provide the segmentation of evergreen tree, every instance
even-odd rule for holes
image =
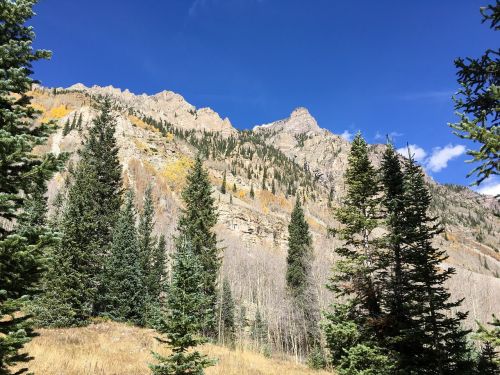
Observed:
[[[257,344],[259,348],[267,344],[268,335],[267,332],[267,326],[262,316],[259,308],[257,306],[257,309],[252,327],[251,334],[253,339]]]
[[[250,198],[253,199],[254,199],[255,195],[255,193],[253,188],[253,184],[251,184],[250,194]]]
[[[375,346],[370,346],[363,344],[357,344],[357,345],[350,347],[342,358],[339,368],[339,375],[390,375],[394,374],[394,362],[379,348]]]
[[[476,371],[478,375],[500,375],[500,364],[498,363],[497,354],[494,348],[491,343],[487,342],[482,346],[478,360],[477,367]]]
[[[63,130],[63,136],[67,136],[65,135],[69,134],[70,130],[71,130],[70,126],[69,119],[67,119],[64,125]]]
[[[172,354],[167,357],[153,353],[158,363],[150,366],[154,375],[200,375],[204,373],[204,368],[213,365],[213,361],[192,348],[204,342],[199,333],[207,323],[206,318],[210,315],[207,310],[211,309],[209,302],[204,292],[204,270],[198,254],[194,252],[194,247],[184,236],[177,240],[176,251],[174,255],[172,273],[172,282],[168,289],[167,302],[167,313],[159,329],[160,333],[166,335],[166,339],[158,338],[160,342],[168,344],[172,349]]]
[[[493,326],[493,328],[489,329],[482,324],[478,323],[479,327],[477,332],[477,336],[481,341],[485,342],[489,342],[492,346],[496,348],[500,348],[500,320],[494,314],[492,320],[489,324]]]
[[[235,327],[234,310],[235,308],[230,286],[229,281],[224,277],[221,299],[220,306],[220,319],[219,336],[219,340],[224,344],[228,344],[232,345],[234,343]]]
[[[476,333],[475,338],[479,339],[483,343],[478,361],[478,374],[486,374],[488,375],[493,374],[495,375],[500,374],[500,355],[498,351],[500,348],[500,320],[493,314],[492,320],[489,324],[493,326],[493,328],[489,329],[482,324],[478,323],[479,327]]]
[[[404,200],[404,175],[398,154],[396,153],[392,144],[388,143],[387,147],[384,153],[381,168],[381,174],[384,196],[382,201],[385,212],[385,222],[388,233],[382,241],[388,250],[379,263],[380,269],[378,276],[381,285],[382,303],[384,310],[385,318],[381,319],[380,330],[386,345],[398,353],[398,368],[410,373],[416,370],[414,350],[415,345],[413,334],[415,323],[412,319],[412,291],[413,285],[409,276],[409,268],[412,266],[407,256],[404,233],[406,225],[406,220]]]
[[[214,227],[217,221],[217,213],[208,174],[204,167],[200,156],[198,155],[195,160],[194,166],[187,177],[187,184],[182,194],[185,205],[180,217],[178,227],[181,239],[184,239],[189,242],[193,249],[194,254],[199,257],[203,270],[203,280],[204,284],[203,289],[209,309],[208,308],[209,317],[207,317],[205,326],[205,333],[211,335],[216,335],[216,326],[217,278],[219,273],[220,263],[220,250],[217,246],[217,239],[214,231]]]
[[[166,246],[165,237],[161,235],[155,248],[152,258],[151,268],[149,276],[148,287],[149,294],[153,301],[160,301],[161,295],[165,290],[166,276],[167,278],[166,269],[166,256],[165,251]]]
[[[276,193],[275,185],[275,181],[273,178],[272,182],[271,191],[274,196]]]
[[[80,131],[82,130],[82,113],[80,113],[77,121],[76,126],[77,130]]]
[[[429,216],[428,212],[431,201],[431,197],[427,188],[422,170],[410,155],[405,164],[403,205],[406,223],[401,234],[406,246],[406,256],[410,265],[407,274],[412,286],[408,296],[411,302],[408,307],[414,326],[411,332],[413,342],[410,354],[414,356],[413,365],[422,373],[448,374],[465,373],[466,369],[472,368],[469,351],[466,341],[467,331],[463,330],[460,325],[466,314],[458,312],[452,317],[448,313],[460,307],[461,301],[450,301],[450,294],[444,284],[455,271],[450,267],[444,270],[439,266],[447,259],[445,251],[435,248],[432,243],[433,237],[442,232],[441,226],[436,222],[436,218]]]
[[[264,165],[263,171],[262,186],[262,190],[266,190],[267,189],[266,185],[267,173],[267,169]]]
[[[64,306],[64,315],[50,313],[50,318],[45,319],[45,324],[50,326],[79,325],[83,324],[92,316],[104,311],[103,290],[104,265],[110,249],[113,228],[120,208],[121,196],[121,167],[118,160],[118,150],[114,136],[115,124],[111,109],[110,99],[105,99],[100,105],[100,113],[94,120],[83,148],[80,152],[80,160],[74,172],[73,182],[69,189],[66,206],[62,216],[60,229],[62,236],[60,244],[54,251],[51,269],[46,285],[46,296],[45,300],[46,310],[54,306]]]
[[[455,109],[459,114],[460,118],[459,122],[449,125],[454,129],[454,133],[462,138],[471,140],[480,144],[480,148],[476,150],[469,150],[468,154],[472,156],[472,161],[480,164],[470,172],[468,176],[476,175],[477,179],[475,184],[479,184],[491,175],[498,175],[500,166],[500,133],[498,129],[500,124],[498,110],[500,103],[500,63],[499,59],[500,50],[488,49],[480,58],[457,58],[455,62],[460,89],[457,96],[453,98],[455,102]],[[483,22],[489,22],[491,28],[495,31],[500,30],[500,1],[496,0],[496,4],[481,8]]]
[[[224,169],[223,178],[223,179],[221,187],[221,192],[222,194],[226,194],[226,172]]]
[[[109,316],[118,321],[130,321],[140,325],[143,324],[144,305],[146,300],[141,255],[139,251],[138,238],[135,225],[136,219],[134,205],[134,194],[129,190],[113,231],[113,240],[111,246],[111,253],[108,259],[105,272],[106,273],[105,284],[105,300],[106,302],[104,314]]]
[[[288,241],[288,249],[287,262],[286,279],[288,290],[294,298],[300,297],[309,285],[310,271],[310,264],[312,256],[312,239],[309,233],[309,227],[305,219],[303,210],[301,206],[299,197],[297,197],[295,205],[291,215],[291,220],[288,229],[289,234]]]
[[[358,354],[385,357],[377,361],[389,364],[392,363],[392,354],[377,345],[378,323],[382,315],[381,294],[378,276],[381,268],[380,238],[376,238],[372,232],[380,223],[380,189],[377,174],[368,157],[368,148],[366,142],[358,132],[352,143],[345,178],[347,189],[343,204],[336,212],[336,217],[342,226],[333,232],[344,244],[334,251],[342,258],[335,263],[332,277],[328,286],[343,303],[337,303],[326,317],[325,332],[329,349],[333,364],[338,367],[339,372],[352,370],[353,374],[361,374],[360,368],[370,374],[376,372],[357,365]]]
[[[148,296],[145,320],[146,325],[153,328],[157,328],[161,320],[163,302],[166,291],[166,287],[167,277],[166,272],[165,237],[161,235],[152,255],[151,266],[150,273],[146,277],[148,292]]]
[[[76,114],[74,114],[72,119],[71,124],[69,128],[71,129],[69,130],[72,130],[76,128]]]
[[[237,192],[237,188],[236,183],[233,183],[233,186],[232,190],[235,194]]]
[[[299,343],[299,351],[303,354],[308,353],[319,341],[319,335],[318,325],[320,318],[318,303],[312,282],[311,265],[313,258],[312,239],[309,231],[309,227],[305,219],[303,210],[300,203],[300,198],[297,196],[295,206],[291,215],[291,219],[288,229],[288,248],[286,278],[286,285],[291,298],[293,313],[295,320],[294,324],[296,328],[294,334]]]
[[[359,132],[352,142],[345,178],[347,186],[347,191],[343,206],[336,211],[336,217],[343,227],[333,232],[345,243],[342,247],[335,249],[336,253],[342,257],[336,264],[330,288],[339,296],[349,296],[355,303],[356,308],[359,308],[362,316],[373,318],[378,317],[381,311],[380,302],[380,292],[376,284],[375,275],[378,268],[378,250],[379,240],[372,235],[373,230],[379,225],[380,209],[380,188],[376,172],[369,159],[367,144]]]
[[[146,295],[147,305],[154,302],[156,293],[151,290],[157,287],[151,284],[156,281],[151,278],[152,274],[153,258],[156,247],[156,239],[153,234],[154,224],[154,207],[152,195],[152,187],[150,184],[146,189],[143,201],[144,201],[143,208],[140,218],[138,230],[138,248],[140,256],[140,264],[141,272],[144,278],[143,282],[144,286],[144,292]],[[148,305],[144,307],[148,310]]]
[[[51,176],[59,162],[51,153],[41,158],[31,153],[34,147],[45,143],[52,127],[43,124],[32,125],[38,113],[30,104],[28,93],[35,81],[31,78],[33,61],[50,58],[50,51],[33,50],[32,43],[35,35],[32,28],[24,24],[34,15],[33,8],[35,0],[14,1],[4,1],[0,7],[0,98],[0,301],[0,353],[0,374],[9,374],[11,365],[29,360],[29,354],[18,352],[33,336],[29,316],[18,313],[26,296],[34,292],[33,287],[39,279],[42,271],[42,257],[46,247],[46,241],[50,241],[50,235],[44,225],[36,220],[36,227],[31,229],[21,223],[19,216],[24,212],[25,219],[40,217],[36,202],[30,207],[30,201],[37,201],[41,194],[40,189]]]

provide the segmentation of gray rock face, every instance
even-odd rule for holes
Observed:
[[[314,117],[312,117],[308,110],[302,106],[294,110],[288,118],[267,124],[254,126],[253,130],[257,132],[262,131],[275,133],[280,132],[293,135],[306,134],[308,135],[313,134],[318,134],[322,133],[322,129],[318,125]]]

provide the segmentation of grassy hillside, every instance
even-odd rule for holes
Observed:
[[[117,323],[107,322],[95,324],[81,328],[59,329],[43,329],[39,331],[40,335],[27,345],[27,349],[34,358],[29,364],[29,369],[36,374],[53,375],[134,375],[150,374],[147,364],[153,361],[150,351],[166,352],[155,339],[155,331],[144,329]],[[206,345],[201,348],[202,352],[213,358],[218,358],[218,364],[207,369],[206,374],[211,375],[222,374],[226,375],[295,374],[309,374],[322,375],[328,372],[310,370],[303,365],[296,364],[291,360],[267,358],[260,354],[246,350],[231,350],[227,348],[213,345]]]

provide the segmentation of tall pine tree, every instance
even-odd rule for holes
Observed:
[[[297,196],[295,206],[291,215],[291,219],[288,229],[288,248],[286,278],[286,284],[291,300],[292,314],[295,318],[293,323],[294,327],[293,340],[298,341],[298,354],[307,354],[313,346],[318,344],[320,335],[318,325],[320,317],[317,297],[315,293],[312,280],[311,269],[313,257],[312,238],[309,232],[309,227],[305,219],[299,196]]]
[[[144,322],[144,310],[146,299],[143,271],[141,261],[141,254],[139,251],[137,233],[135,225],[136,219],[134,204],[134,195],[130,190],[126,196],[125,202],[121,210],[113,231],[113,240],[111,246],[111,252],[108,258],[105,270],[105,282],[103,288],[106,302],[103,313],[117,321],[130,321],[141,326]]]
[[[211,366],[213,362],[193,348],[205,342],[199,335],[211,314],[206,311],[211,309],[204,291],[204,270],[199,257],[194,251],[194,247],[185,237],[177,238],[176,251],[173,258],[172,281],[168,289],[167,304],[167,312],[158,331],[165,335],[167,339],[157,338],[160,342],[168,344],[172,349],[172,354],[166,357],[154,352],[154,356],[158,363],[150,365],[154,375],[202,375],[204,368]]]
[[[82,325],[92,316],[104,312],[103,288],[104,266],[110,251],[113,229],[121,203],[121,168],[118,158],[118,149],[114,135],[116,123],[112,111],[112,105],[109,98],[105,98],[100,104],[100,112],[94,120],[83,148],[80,152],[80,159],[74,173],[73,182],[68,191],[66,204],[59,229],[62,233],[61,242],[54,253],[52,270],[46,283],[46,295],[45,302],[39,301],[46,306],[45,310],[49,313],[44,321],[46,325]],[[63,315],[51,313],[52,306],[65,306]]]
[[[29,359],[29,354],[18,352],[32,336],[31,322],[26,314],[18,314],[25,296],[33,292],[33,287],[40,277],[42,269],[41,259],[45,249],[45,235],[51,236],[42,225],[33,230],[22,230],[22,225],[18,219],[20,214],[40,216],[35,207],[29,207],[28,202],[43,193],[41,189],[57,167],[58,161],[51,153],[41,158],[31,153],[35,146],[45,143],[51,128],[47,125],[33,125],[34,120],[39,113],[31,106],[28,92],[36,81],[31,78],[33,61],[50,58],[50,52],[42,50],[33,50],[32,43],[35,35],[32,27],[26,26],[26,22],[34,15],[33,8],[36,0],[3,1],[0,7],[0,85],[0,318],[0,373],[5,374],[11,373],[7,367]]]
[[[421,373],[440,374],[449,374],[466,373],[472,366],[466,341],[467,332],[461,328],[461,323],[467,314],[458,312],[452,316],[451,311],[456,310],[461,305],[461,300],[451,301],[445,283],[455,272],[453,268],[449,267],[443,269],[442,264],[447,258],[446,252],[435,247],[432,240],[438,234],[442,232],[442,228],[435,217],[430,216],[428,212],[432,200],[421,167],[416,164],[411,154],[405,163],[404,190],[403,203],[404,209],[405,225],[401,234],[405,243],[408,262],[410,266],[407,273],[412,287],[409,293],[409,301],[408,308],[415,327],[411,332],[413,344],[409,349],[413,358],[414,365]]]
[[[380,186],[377,174],[369,159],[368,146],[359,132],[353,140],[348,160],[348,166],[345,174],[346,192],[342,206],[336,210],[336,217],[342,226],[333,232],[344,244],[335,250],[340,257],[335,263],[332,277],[328,286],[342,302],[334,305],[332,310],[326,317],[325,329],[327,345],[334,365],[338,366],[340,372],[348,373],[350,368],[352,374],[363,373],[378,373],[377,362],[387,371],[393,366],[392,353],[385,350],[378,344],[379,326],[382,318],[381,289],[379,274],[382,268],[383,255],[380,250],[380,238],[374,236],[373,231],[380,223]],[[362,357],[369,354],[378,361],[364,362]]]
[[[231,291],[230,285],[228,279],[224,277],[221,296],[221,300],[219,304],[220,313],[219,320],[219,341],[223,344],[227,344],[231,345],[234,344],[235,334],[235,306]]]
[[[150,286],[153,257],[155,250],[157,240],[153,234],[154,224],[154,205],[152,195],[152,187],[150,184],[144,193],[143,208],[140,218],[138,230],[138,244],[140,259],[140,264],[141,272],[144,278],[143,282],[147,303],[144,307],[148,310],[150,302],[153,303],[153,297],[150,293],[150,288],[154,287]]]
[[[332,280],[331,289],[340,296],[351,296],[364,317],[376,318],[381,312],[379,291],[376,282],[376,272],[378,268],[379,252],[378,254],[379,240],[373,236],[373,230],[379,225],[380,211],[380,187],[377,174],[369,159],[367,144],[359,132],[353,140],[348,160],[348,165],[345,175],[347,190],[343,206],[336,210],[336,217],[342,227],[334,232],[345,245],[335,250],[342,259],[337,262]]]
[[[187,184],[182,193],[182,195],[185,206],[180,216],[178,228],[180,234],[180,238],[189,242],[193,249],[194,254],[199,257],[203,271],[203,290],[209,309],[209,319],[206,319],[206,324],[204,330],[206,334],[213,335],[217,334],[215,325],[216,321],[217,281],[221,262],[220,257],[220,250],[217,246],[217,239],[214,231],[214,227],[217,221],[217,214],[214,199],[212,196],[212,190],[207,171],[204,169],[202,160],[199,154],[187,178]]]
[[[387,232],[383,242],[387,249],[386,256],[382,257],[378,276],[381,285],[382,305],[384,309],[385,319],[380,320],[384,322],[380,327],[384,343],[398,354],[398,369],[411,373],[415,370],[414,340],[413,333],[415,329],[415,323],[412,318],[412,291],[413,285],[409,276],[410,263],[404,234],[406,225],[406,220],[404,198],[404,175],[399,156],[389,142],[382,158],[381,177],[384,195],[382,201],[385,217],[385,224]]]

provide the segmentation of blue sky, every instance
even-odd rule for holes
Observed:
[[[297,106],[307,107],[322,127],[346,136],[361,130],[369,142],[383,142],[386,134],[393,134],[398,148],[410,143],[430,174],[440,182],[469,184],[465,177],[471,166],[464,164],[466,143],[452,135],[446,124],[455,120],[451,95],[457,88],[453,59],[460,56],[479,56],[485,49],[499,46],[495,33],[480,22],[479,8],[488,0],[355,1],[349,0],[137,0],[107,1],[103,0],[41,0],[36,7],[37,15],[32,21],[37,35],[36,46],[51,49],[54,54],[51,61],[37,63],[35,76],[46,86],[68,86],[79,81],[87,85],[111,85],[137,93],[155,93],[165,89],[178,92],[197,107],[210,106],[240,129],[286,117]]]

